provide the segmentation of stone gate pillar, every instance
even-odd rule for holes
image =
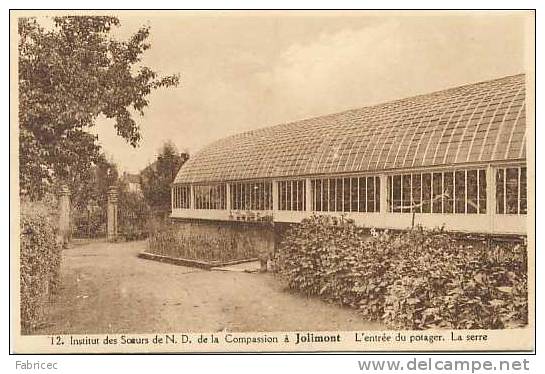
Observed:
[[[70,237],[70,193],[69,188],[65,185],[61,185],[59,189],[58,201],[59,219],[59,231],[60,239],[64,247],[67,245]]]
[[[116,186],[112,186],[108,189],[107,212],[107,237],[108,241],[116,241],[118,233],[118,205],[117,207],[118,199],[118,194]]]

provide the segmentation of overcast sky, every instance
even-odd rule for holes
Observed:
[[[146,23],[151,26],[151,49],[146,52],[143,63],[164,74],[181,73],[181,85],[177,88],[162,89],[152,94],[145,116],[136,118],[142,129],[143,140],[136,150],[116,135],[112,125],[101,120],[95,130],[106,153],[125,171],[138,172],[154,159],[162,143],[171,139],[181,151],[186,150],[193,154],[208,143],[234,133],[430,92],[455,86],[525,72],[528,45],[525,38],[528,22],[523,14],[485,13],[414,14],[357,12],[351,13],[318,12],[310,13],[221,13],[145,12],[130,16],[120,15],[119,37],[126,37]]]

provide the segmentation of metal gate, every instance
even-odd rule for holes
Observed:
[[[74,209],[71,212],[71,237],[77,239],[86,239],[105,238],[107,234],[107,216],[106,209],[97,205],[90,205],[84,208]]]

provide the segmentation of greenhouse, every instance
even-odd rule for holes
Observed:
[[[216,226],[235,225],[237,221],[254,222],[295,223],[312,214],[343,215],[366,227],[403,229],[418,225],[429,227],[444,226],[447,230],[501,234],[526,234],[527,192],[525,90],[525,75],[516,75],[348,111],[250,131],[219,140],[202,149],[181,168],[172,187],[172,217],[175,221],[198,222]]]

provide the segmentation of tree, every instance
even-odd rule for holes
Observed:
[[[189,158],[189,153],[179,153],[175,145],[171,142],[165,142],[160,150],[156,161],[151,164],[141,172],[141,187],[144,196],[151,207],[162,209],[170,209],[171,199],[171,186],[180,168]]]
[[[96,205],[105,208],[107,200],[107,194],[109,187],[117,184],[118,176],[117,166],[111,160],[110,162],[102,152],[95,163],[86,174],[85,180],[81,181],[77,181],[70,185],[70,189],[72,193],[72,204],[75,208],[84,209],[89,205]]]
[[[133,118],[134,114],[142,115],[149,102],[147,98],[152,91],[161,87],[176,86],[179,82],[179,75],[161,77],[149,67],[139,65],[142,54],[151,47],[147,40],[150,31],[149,27],[142,27],[126,41],[115,40],[110,34],[113,27],[120,26],[119,18],[106,16],[66,16],[53,18],[53,27],[49,29],[42,28],[34,18],[21,18],[18,24],[19,40],[19,82],[20,172],[21,190],[33,199],[39,199],[54,182],[73,183],[85,180],[91,167],[100,160],[100,146],[96,143],[97,137],[86,132],[94,125],[99,115],[113,120],[117,134],[136,148],[141,138],[139,126]]]

